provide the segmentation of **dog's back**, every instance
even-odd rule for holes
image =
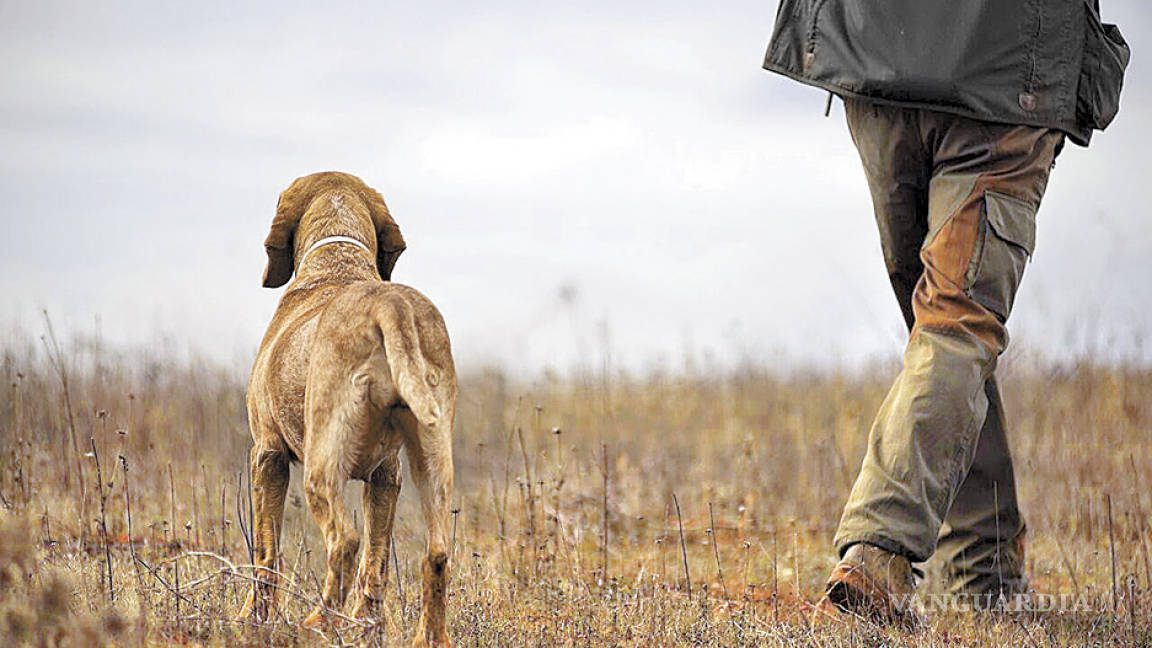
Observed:
[[[332,294],[309,294],[313,291],[304,291],[300,294],[286,293],[280,303],[261,344],[248,385],[247,400],[250,422],[254,429],[276,429],[296,461],[302,456],[304,433],[304,399],[311,348],[319,318],[326,305],[338,292],[331,288],[323,292]]]

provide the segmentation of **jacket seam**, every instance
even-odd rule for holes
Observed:
[[[1036,14],[1035,25],[1035,29],[1032,35],[1031,45],[1028,56],[1028,63],[1029,67],[1028,76],[1026,84],[1026,91],[1030,94],[1034,94],[1037,64],[1037,52],[1039,45],[1040,38],[1043,31],[1043,12],[1039,0],[1034,0],[1030,4],[1034,7]]]
[[[1080,65],[1073,65],[1073,62],[1082,62],[1083,46],[1083,33],[1077,47],[1064,48],[1060,61],[1067,71],[1075,70],[1075,74],[1060,75],[1063,80],[1060,90],[1058,106],[1065,106],[1064,115],[1057,111],[1057,119],[1067,119],[1076,123],[1076,103],[1074,94],[1078,88]],[[1077,9],[1083,14],[1083,5],[1077,5],[1065,12],[1061,37],[1061,42],[1076,42],[1071,37]],[[1080,57],[1073,58],[1073,52],[1079,53]]]
[[[827,0],[816,0],[813,7],[811,19],[805,51],[806,53],[811,54],[815,52],[816,41],[818,33],[818,29],[817,24],[820,11]]]

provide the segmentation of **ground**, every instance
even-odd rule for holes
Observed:
[[[921,630],[893,630],[857,623],[810,627],[809,614],[834,559],[829,542],[864,447],[870,421],[897,367],[889,361],[858,370],[787,371],[762,367],[707,371],[691,365],[632,375],[614,371],[514,379],[497,370],[467,372],[462,382],[455,438],[456,482],[449,626],[457,646],[817,646],[1152,645],[1148,511],[1152,510],[1152,368],[1052,362],[1009,354],[1001,367],[1028,533],[1028,567],[1034,591],[1061,609],[1004,614],[935,610]],[[76,340],[59,348],[49,339],[44,346],[8,344],[0,367],[6,386],[0,410],[0,644],[21,646],[294,645],[390,645],[407,641],[416,627],[423,526],[410,486],[402,492],[385,618],[397,628],[345,619],[334,610],[325,629],[301,630],[299,623],[317,598],[325,551],[299,491],[299,467],[294,467],[281,547],[279,603],[272,621],[234,622],[253,574],[248,539],[250,516],[243,372],[141,351],[111,351],[95,340]],[[350,506],[359,509],[359,485],[348,492]]]

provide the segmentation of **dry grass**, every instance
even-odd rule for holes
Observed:
[[[935,614],[928,629],[910,633],[859,625],[812,630],[804,619],[833,560],[828,542],[860,459],[869,423],[897,367],[887,365],[856,373],[779,374],[755,367],[708,376],[693,371],[515,381],[496,371],[478,371],[464,378],[455,440],[457,479],[450,627],[458,646],[612,646],[1151,645],[1152,631],[1148,514],[1152,509],[1152,368],[1079,364],[1061,367],[1014,356],[1005,363],[1005,387],[1030,541],[1028,565],[1037,592],[1075,594],[1094,609],[1067,614]],[[10,336],[0,365],[5,387],[0,409],[0,645],[386,645],[390,640],[383,629],[334,618],[326,634],[297,627],[317,595],[324,551],[303,502],[295,468],[283,533],[279,619],[261,626],[232,622],[253,574],[247,534],[250,517],[243,375],[207,363],[105,349],[98,340],[74,340],[59,348]],[[415,625],[422,524],[411,492],[401,495],[388,613],[407,634]]]

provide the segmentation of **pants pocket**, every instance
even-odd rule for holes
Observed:
[[[1025,201],[992,191],[986,191],[977,245],[966,276],[967,292],[971,298],[997,315],[1001,322],[1006,321],[1009,314],[1027,262],[1034,249],[1036,226],[1036,207]]]

